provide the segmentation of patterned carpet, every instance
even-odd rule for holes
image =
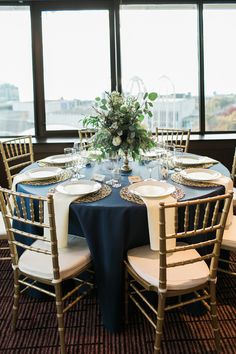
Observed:
[[[154,330],[138,311],[133,309],[129,324],[125,326],[121,332],[116,334],[110,333],[103,328],[96,295],[91,295],[82,301],[66,314],[66,340],[68,353],[83,354],[152,354]],[[5,354],[59,354],[59,347],[54,302],[34,299],[22,294],[20,305],[20,309],[18,325],[18,330],[14,333],[11,329],[11,316],[13,283],[11,267],[8,262],[0,262],[0,353]],[[209,315],[205,314],[198,317],[192,316],[185,310],[170,311],[166,316],[162,346],[162,354],[175,354],[214,353],[214,344]],[[236,278],[220,274],[218,278],[218,314],[220,322],[222,345],[222,353],[236,353]]]

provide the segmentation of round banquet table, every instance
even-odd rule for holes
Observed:
[[[127,250],[149,243],[149,239],[146,206],[127,201],[121,198],[119,193],[121,188],[113,188],[111,194],[107,197],[94,202],[80,203],[71,203],[69,213],[69,233],[79,235],[86,237],[92,255],[96,277],[98,292],[98,297],[104,326],[111,331],[116,331],[121,329],[123,309],[123,260],[126,254]],[[184,191],[185,195],[181,200],[188,200],[224,194],[224,186],[204,187],[191,187],[182,185],[175,183],[169,178],[168,182],[180,188]],[[17,184],[17,191],[22,192],[39,195],[46,195],[49,189],[56,186],[56,184],[39,186],[24,184]],[[129,184],[128,177],[130,175],[138,175],[144,178],[147,177],[147,172],[145,167],[136,163],[131,163],[133,170],[131,174],[121,176],[121,181],[122,187]],[[99,166],[95,164],[95,167],[88,166],[82,170],[88,180],[95,173],[107,173],[103,165]],[[230,176],[229,172],[223,164],[219,163],[214,165],[210,168],[219,172],[226,176]],[[23,170],[34,168],[39,165],[36,163]],[[152,178],[157,172],[154,168]]]

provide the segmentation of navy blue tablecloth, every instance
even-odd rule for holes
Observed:
[[[93,259],[98,291],[98,297],[104,326],[109,330],[114,331],[119,330],[122,322],[123,308],[123,260],[127,251],[132,248],[147,244],[149,240],[146,207],[121,199],[119,192],[121,188],[113,189],[111,195],[101,200],[90,203],[73,203],[70,205],[69,224],[69,233],[80,235],[86,237]],[[183,189],[185,193],[183,200],[187,200],[222,194],[225,192],[222,186],[203,188],[189,187],[176,184],[169,179],[169,182]],[[46,195],[48,191],[52,186],[36,186],[19,184],[17,190],[23,192],[41,195]],[[88,167],[82,171],[89,178],[96,172],[105,172],[99,167]],[[144,167],[134,163],[132,174],[145,176]],[[229,177],[229,172],[222,164],[218,164],[211,167]],[[129,184],[127,175],[122,177],[122,186]],[[155,169],[152,174],[155,178]]]

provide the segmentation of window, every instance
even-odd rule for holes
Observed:
[[[32,68],[31,28],[30,12],[30,8],[27,6],[16,7],[12,6],[0,6],[0,45],[1,49],[0,62],[0,114],[1,136],[14,136],[28,134],[34,134],[34,114],[33,91]]]
[[[235,71],[236,55],[235,41],[236,33],[236,4],[226,4],[222,5],[204,5],[204,38],[205,80],[205,102],[206,130],[213,131],[236,131],[236,75]]]
[[[109,14],[108,10],[89,10],[77,11],[42,11],[42,18],[43,40],[43,52],[46,116],[46,130],[68,130],[77,129],[82,126],[82,119],[90,113],[95,97],[99,96],[105,91],[109,91],[111,87],[110,60],[109,25]]]
[[[157,1],[113,0],[91,0],[29,1],[26,7],[22,1],[8,0],[0,4],[0,112],[1,136],[13,136],[31,134],[41,138],[77,135],[77,129],[82,127],[83,117],[95,112],[92,107],[97,96],[101,97],[105,91],[118,90],[124,93],[142,96],[144,91],[156,91],[160,97],[154,102],[154,116],[144,123],[154,132],[156,126],[174,128],[190,128],[194,133],[236,132],[236,79],[235,74],[236,52],[234,43],[236,35],[236,0],[230,2],[197,0],[191,2]]]
[[[197,9],[195,5],[144,5],[136,6],[128,5],[121,7],[120,23],[121,31],[121,51],[122,87],[125,92],[138,93],[146,91],[155,91],[159,94],[159,98],[155,104],[153,121],[148,122],[151,128],[159,127],[180,128],[186,127],[199,131],[199,119],[198,78],[198,59],[197,36]]]

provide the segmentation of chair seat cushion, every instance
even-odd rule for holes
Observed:
[[[79,271],[91,262],[91,255],[85,238],[77,236],[72,235],[68,235],[68,247],[66,248],[59,249],[59,257],[60,277],[64,279],[68,278],[74,274],[79,272]],[[19,269],[23,272],[32,276],[50,280],[54,278],[53,277],[52,256],[41,253],[37,253],[29,250],[26,250],[21,256],[19,260]],[[39,240],[30,245],[37,248],[50,249],[50,243]]]
[[[0,240],[5,239],[7,239],[7,236],[5,226],[2,215],[1,211],[0,213]]]
[[[232,221],[232,222],[229,228],[224,230],[223,238],[222,243],[222,248],[232,250],[232,248],[236,250],[236,216],[233,216]]]
[[[167,290],[179,290],[197,286],[205,283],[209,278],[209,269],[207,265],[204,261],[194,263],[181,266],[172,267],[167,269]],[[138,275],[146,281],[154,286],[159,287],[159,252],[151,250],[149,244],[144,246],[129,250],[127,256],[129,263]],[[167,262],[171,263],[200,257],[196,250],[187,250],[185,251],[181,251],[170,254],[167,258]]]

